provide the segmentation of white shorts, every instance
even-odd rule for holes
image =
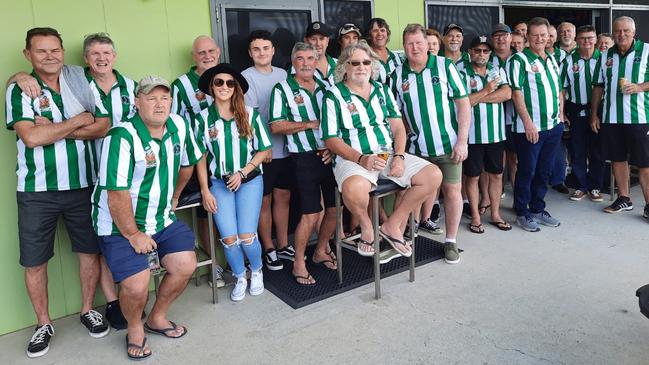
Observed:
[[[373,186],[372,190],[376,187],[378,179],[388,179],[405,188],[411,187],[411,178],[424,168],[432,164],[421,158],[406,153],[404,156],[404,174],[400,177],[389,176],[390,167],[393,156],[388,159],[386,166],[382,171],[369,171],[355,162],[340,158],[336,160],[336,164],[334,168],[334,174],[339,190],[342,191],[342,187],[345,180],[352,176],[361,176],[370,181]]]

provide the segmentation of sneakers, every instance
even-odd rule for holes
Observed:
[[[117,330],[126,329],[127,327],[127,322],[123,314],[118,300],[107,303],[105,311],[105,317],[108,322],[110,326]]]
[[[443,232],[443,230],[430,218],[424,221],[423,221],[419,224],[419,228],[432,234],[436,234],[436,235],[444,233]]]
[[[101,338],[105,336],[109,333],[110,329],[104,320],[103,316],[98,312],[94,310],[91,310],[86,313],[80,315],[80,320],[83,325],[87,328],[90,336],[94,338]]]
[[[598,189],[594,189],[589,192],[590,200],[594,202],[601,202],[603,201],[603,197]]]
[[[579,190],[575,190],[570,196],[569,199],[575,201],[579,201],[583,199],[586,195],[586,193],[585,192],[578,189]]]
[[[644,208],[643,217],[644,218],[647,220],[649,220],[649,204],[646,204]]]
[[[467,219],[472,219],[471,209],[470,206],[469,202],[464,202],[463,204],[463,208],[462,212],[463,216]]]
[[[42,356],[46,354],[49,350],[49,344],[51,337],[55,334],[53,326],[50,324],[46,324],[44,325],[36,327],[35,332],[31,338],[26,351],[26,355],[30,358],[34,358]]]
[[[223,275],[224,270],[220,265],[216,264],[214,270],[215,268],[215,276],[217,284],[217,288],[220,288],[225,286],[226,284]],[[210,287],[211,288],[212,288],[214,284],[213,285],[211,274],[208,278],[207,282]]]
[[[283,259],[293,261],[295,260],[295,250],[293,246],[289,245],[287,245],[287,246],[283,248],[277,249],[277,256],[281,259]]]
[[[560,221],[553,217],[546,211],[544,210],[543,212],[537,213],[531,213],[531,215],[536,222],[550,227],[557,227],[560,225]]]
[[[451,242],[447,242],[444,244],[445,262],[448,264],[456,264],[460,262],[460,255],[456,243]]]
[[[257,271],[252,271],[250,281],[250,290],[249,288],[250,295],[254,296],[262,294],[264,291],[263,273],[261,269]]]
[[[623,211],[629,211],[633,209],[633,205],[630,198],[622,196],[618,196],[618,198],[610,205],[605,208],[604,207],[604,212],[611,213],[615,213]]]
[[[564,183],[559,183],[561,184],[553,185],[552,188],[553,189],[558,192],[564,194],[569,194],[570,192],[568,188]]]
[[[242,300],[245,298],[247,286],[248,284],[247,280],[244,275],[244,277],[238,278],[236,283],[231,293],[231,300],[237,302]]]
[[[518,216],[516,220],[516,223],[524,230],[530,232],[539,232],[540,228],[537,223],[532,217],[533,216]]]
[[[433,206],[430,217],[430,220],[435,223],[438,223],[440,218],[440,205],[439,203],[435,203]]]
[[[283,269],[283,265],[281,261],[279,260],[276,249],[270,248],[263,254],[265,265],[269,270],[274,271],[282,270]]]

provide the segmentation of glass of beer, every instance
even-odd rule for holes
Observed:
[[[618,81],[618,88],[620,93],[623,93],[623,90],[626,85],[628,81],[625,77],[620,77]]]
[[[392,148],[390,146],[382,144],[382,145],[379,146],[377,154],[380,158],[387,162],[392,152]]]

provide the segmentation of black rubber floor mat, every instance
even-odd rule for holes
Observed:
[[[271,271],[264,268],[264,280],[265,288],[294,309],[297,309],[347,291],[373,282],[374,278],[373,271],[373,262],[371,257],[363,257],[352,251],[343,248],[343,282],[339,286],[337,276],[337,270],[327,270],[324,266],[312,263],[311,257],[315,246],[311,245],[306,249],[307,263],[307,268],[317,282],[315,286],[302,286],[297,283],[291,274],[293,265],[290,261],[282,260],[285,269],[278,271]],[[443,244],[420,236],[416,239],[415,250],[416,266],[429,263],[444,257]],[[381,279],[408,270],[409,259],[402,257],[398,257],[385,264],[381,265]]]

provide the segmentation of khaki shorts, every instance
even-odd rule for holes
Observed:
[[[440,155],[442,156],[428,157],[425,159],[439,167],[443,175],[443,179],[442,180],[444,183],[453,184],[461,183],[462,171],[462,163],[457,164],[451,160],[450,155]]]
[[[404,154],[404,174],[400,177],[388,176],[390,169],[390,165],[393,157],[391,155],[388,160],[385,168],[381,171],[370,171],[352,161],[341,159],[337,161],[334,170],[334,174],[339,190],[342,191],[342,187],[345,180],[352,176],[362,176],[372,183],[374,189],[376,187],[378,179],[388,179],[405,188],[411,187],[411,178],[424,168],[431,164],[424,159],[408,154]]]

